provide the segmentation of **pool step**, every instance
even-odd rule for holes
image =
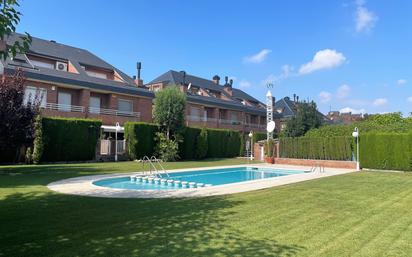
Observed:
[[[196,188],[207,187],[211,186],[211,184],[207,184],[194,182],[183,181],[168,179],[163,179],[152,176],[130,176],[130,180],[131,182],[147,184],[152,184],[169,186],[179,188]]]

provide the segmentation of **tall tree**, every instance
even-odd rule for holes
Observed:
[[[169,86],[164,89],[156,93],[154,108],[154,118],[155,122],[159,124],[162,130],[165,134],[168,140],[178,132],[184,125],[184,117],[186,102],[186,97],[184,93],[180,91],[177,86]]]
[[[297,137],[302,136],[309,130],[313,128],[317,128],[321,126],[322,122],[321,117],[317,109],[316,103],[312,101],[313,102],[300,102],[297,108],[297,112],[295,116],[287,122],[285,133],[286,137]]]
[[[10,35],[16,31],[16,27],[20,21],[20,18],[22,14],[15,8],[19,6],[18,0],[1,0],[0,5],[0,58],[4,60],[8,57],[15,57],[19,53],[24,53],[28,50],[32,40],[31,35],[27,33],[21,37],[13,43],[9,45],[6,43],[7,39]]]
[[[32,143],[34,135],[34,124],[36,116],[38,115],[39,105],[41,101],[39,94],[28,98],[29,100],[25,102],[24,99],[24,87],[25,79],[23,76],[21,71],[17,71],[13,76],[2,76],[0,83],[0,161],[4,161],[9,162],[17,160],[20,148],[26,146],[30,146]]]

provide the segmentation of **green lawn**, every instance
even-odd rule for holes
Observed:
[[[162,199],[158,200],[92,198],[57,194],[47,190],[45,185],[53,181],[74,176],[113,172],[128,172],[137,170],[140,166],[135,163],[115,163],[0,167],[0,256],[213,256],[412,256],[412,174],[394,173],[364,172],[338,176],[275,188],[221,197],[213,197],[194,199]],[[220,165],[245,163],[231,158],[226,160],[166,164],[167,168],[173,168]]]

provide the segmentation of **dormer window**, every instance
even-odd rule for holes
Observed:
[[[107,79],[107,74],[94,71],[87,70],[85,71],[89,76],[103,79]]]
[[[40,60],[30,60],[31,63],[36,67],[51,69],[54,69],[55,67],[55,63],[51,62],[48,62]]]
[[[29,55],[27,55],[27,57],[32,65],[33,65],[38,68],[55,69],[55,70],[64,71],[68,72],[68,62],[64,60],[60,60],[52,59],[44,57]]]

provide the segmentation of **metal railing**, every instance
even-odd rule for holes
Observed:
[[[42,107],[45,109],[60,111],[69,112],[84,112],[84,109],[86,109],[82,106],[70,105],[62,104],[50,103],[46,103],[46,105]]]
[[[93,107],[89,107],[88,109],[89,113],[96,114],[111,115],[118,116],[133,117],[140,118],[140,112],[136,112],[122,111],[113,109],[109,109]]]
[[[237,125],[242,125],[243,123],[243,122],[236,120],[235,120],[219,119],[219,123],[222,124]]]
[[[186,119],[189,121],[200,122],[216,122],[219,120],[215,118],[211,118],[202,116],[188,115],[187,117],[186,115]]]
[[[150,159],[148,156],[144,156],[140,161],[142,162],[143,169],[144,171],[144,165],[145,163],[149,163],[149,173],[150,175],[154,175],[157,177],[162,178],[162,174],[166,174],[167,177],[169,177],[169,175],[167,172],[160,163],[160,161],[154,156],[153,155]],[[162,173],[159,170],[155,165],[154,163],[158,164],[162,172]],[[153,171],[152,169],[153,167]]]

